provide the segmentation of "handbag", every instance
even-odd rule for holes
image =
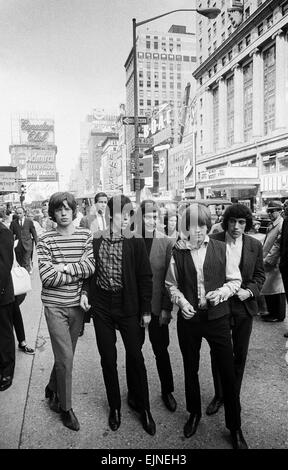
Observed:
[[[28,292],[32,290],[31,281],[30,275],[29,274],[25,268],[18,265],[16,265],[12,267],[11,272],[14,290],[14,295],[17,296],[22,294],[26,294]]]

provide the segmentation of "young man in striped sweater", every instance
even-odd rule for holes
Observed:
[[[37,248],[40,278],[42,282],[42,291],[41,295],[55,360],[48,385],[45,390],[45,395],[49,400],[49,405],[52,410],[61,413],[63,424],[70,429],[78,431],[80,427],[72,408],[72,375],[73,359],[78,337],[83,323],[84,312],[80,306],[80,297],[83,281],[94,273],[95,267],[92,245],[92,235],[89,230],[74,226],[73,221],[76,216],[76,201],[72,194],[65,192],[59,192],[52,195],[49,202],[49,215],[53,221],[57,223],[56,229],[44,233],[40,238]]]

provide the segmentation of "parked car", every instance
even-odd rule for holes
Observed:
[[[271,223],[271,220],[266,212],[255,212],[257,213],[253,214],[253,218],[258,219],[260,222],[260,226],[259,233],[261,233],[266,234],[268,225]]]

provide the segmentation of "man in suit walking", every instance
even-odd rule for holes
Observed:
[[[260,294],[261,289],[265,279],[263,264],[263,257],[262,246],[260,242],[244,233],[249,231],[252,226],[252,212],[247,206],[238,203],[230,206],[226,209],[222,224],[225,231],[209,236],[212,238],[226,243],[227,248],[240,269],[242,280],[241,286],[237,293],[229,299],[230,317],[233,347],[234,362],[236,378],[236,388],[239,398],[241,386],[248,350],[253,318],[258,312],[257,298]],[[215,395],[205,411],[207,415],[215,414],[223,403],[223,388],[221,382],[216,358],[211,350],[211,358]]]
[[[181,238],[186,237],[184,248],[177,248],[173,251],[165,282],[170,294],[172,301],[178,305],[177,329],[179,344],[183,359],[185,385],[186,407],[190,415],[184,426],[184,434],[187,439],[195,434],[201,418],[201,397],[198,373],[202,338],[205,338],[216,357],[223,386],[226,427],[230,430],[233,449],[247,449],[247,444],[241,431],[241,418],[239,397],[237,395],[229,317],[229,309],[227,300],[237,292],[241,284],[241,275],[238,267],[231,257],[223,242],[209,238],[208,234],[211,228],[211,215],[209,209],[204,205],[193,203],[184,212],[181,219]]]
[[[275,200],[268,203],[267,212],[271,221],[270,225],[268,226],[263,245],[263,250],[264,266],[266,279],[261,292],[265,297],[268,311],[268,315],[263,315],[262,318],[265,322],[280,322],[284,321],[286,313],[286,302],[285,291],[280,270],[280,246],[283,222],[282,211],[282,205],[280,201]],[[285,271],[283,263],[284,258],[282,255],[282,270]]]
[[[13,236],[10,230],[0,221],[0,391],[3,391],[10,387],[12,383],[15,365],[15,344],[13,328],[13,319],[14,293],[11,275],[11,271],[13,263]]]
[[[89,214],[83,217],[80,222],[80,227],[87,228],[91,230],[94,235],[96,232],[105,230],[107,227],[107,221],[106,219],[107,215],[107,211],[106,213],[108,198],[105,192],[100,192],[95,195],[94,202],[94,207],[91,206]]]
[[[31,260],[33,249],[33,241],[37,246],[37,234],[32,220],[24,215],[24,210],[21,206],[16,210],[17,218],[11,222],[10,229],[14,235],[14,239],[19,241],[15,250],[16,258],[19,265],[23,267],[31,274],[32,270],[31,264]]]

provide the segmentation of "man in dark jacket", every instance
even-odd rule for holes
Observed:
[[[148,325],[151,318],[152,275],[148,256],[143,239],[133,236],[129,230],[129,222],[133,209],[130,199],[123,195],[112,197],[108,202],[110,225],[106,231],[97,234],[93,240],[93,246],[95,261],[95,272],[89,282],[84,283],[81,298],[81,306],[86,311],[91,307],[97,343],[100,355],[103,374],[110,411],[108,422],[111,430],[115,431],[119,428],[121,421],[121,400],[117,369],[116,328],[120,331],[129,361],[133,366],[137,387],[135,391],[136,399],[140,407],[141,419],[143,427],[148,434],[155,435],[156,427],[150,411],[147,373],[141,349],[142,345],[141,327],[138,320],[140,316],[143,325]]]
[[[15,240],[19,240],[17,245],[15,249],[16,259],[20,266],[22,266],[30,273],[32,272],[31,263],[32,254],[33,250],[33,241],[37,246],[37,235],[35,227],[32,220],[25,216],[23,208],[19,207],[17,210],[17,218],[11,222],[10,229],[15,237]]]
[[[229,205],[224,214],[223,223],[224,232],[211,235],[213,239],[225,242],[228,250],[240,269],[242,280],[241,286],[237,293],[229,299],[230,316],[232,335],[234,362],[236,378],[236,389],[239,397],[248,350],[253,318],[258,312],[257,298],[260,294],[261,289],[265,279],[263,263],[263,255],[262,244],[257,240],[243,233],[248,232],[252,226],[252,214],[249,208],[242,204],[237,203],[230,206]],[[212,371],[215,390],[215,395],[205,411],[207,415],[215,414],[223,403],[223,390],[215,356],[211,352]]]
[[[14,294],[12,279],[11,274],[11,270],[13,263],[13,236],[10,230],[0,221],[0,391],[3,391],[10,387],[12,383],[15,365],[15,343],[13,329],[13,316]]]
[[[179,344],[183,358],[185,386],[186,407],[190,415],[184,426],[184,436],[189,439],[196,432],[201,416],[201,398],[198,374],[202,338],[206,339],[217,360],[224,391],[224,401],[226,426],[230,431],[233,449],[247,449],[247,444],[243,436],[241,428],[240,403],[236,391],[236,386],[229,318],[229,309],[227,299],[237,292],[241,283],[241,277],[239,269],[231,257],[226,256],[226,248],[223,242],[211,239],[207,235],[211,228],[211,215],[209,209],[203,205],[194,203],[184,211],[181,220],[181,237],[186,237],[184,248],[174,250],[170,263],[165,282],[171,296],[171,300],[179,306],[177,321],[177,329]]]

